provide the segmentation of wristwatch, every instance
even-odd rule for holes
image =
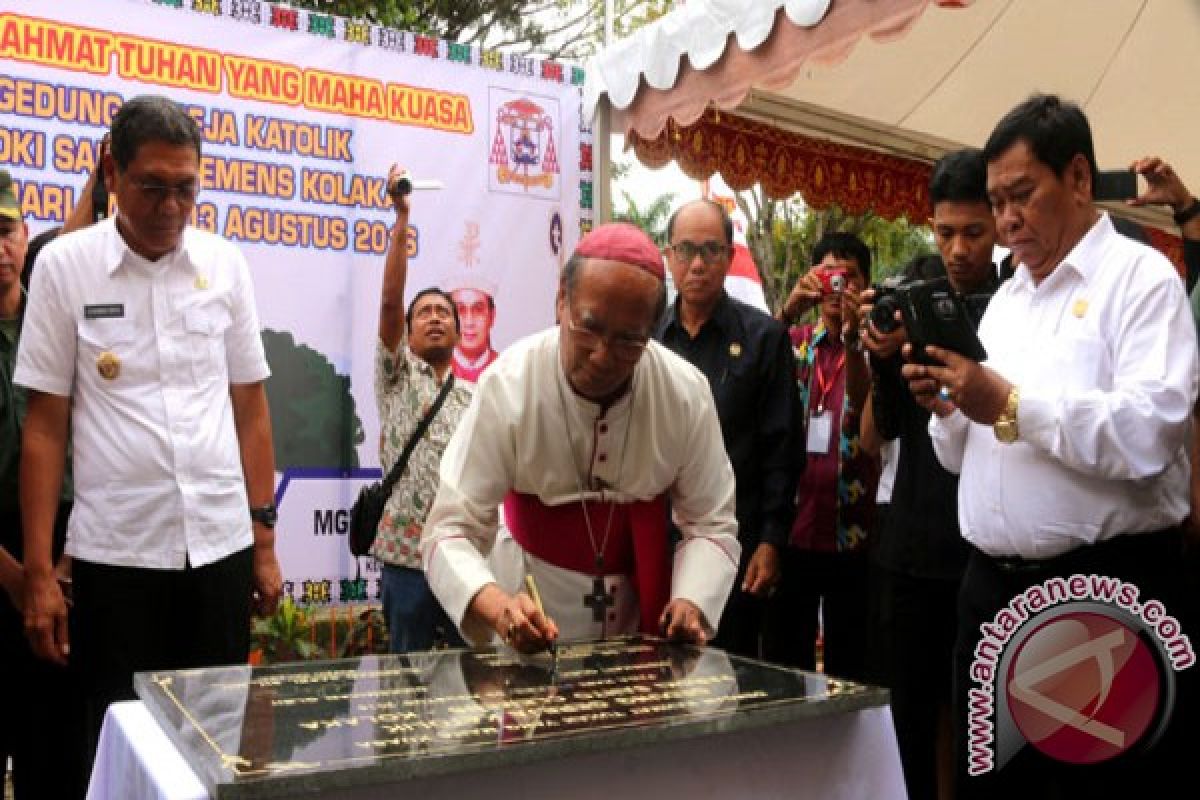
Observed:
[[[256,507],[250,507],[249,512],[252,520],[268,528],[274,529],[276,524],[278,515],[276,506],[272,503],[267,505]]]
[[[1173,213],[1173,218],[1177,226],[1181,227],[1199,214],[1200,214],[1200,200],[1193,197],[1188,205],[1182,209]]]
[[[1013,386],[1010,391],[1003,410],[993,425],[994,434],[998,441],[1005,444],[1010,444],[1016,441],[1019,435],[1017,414],[1019,401],[1019,387]]]

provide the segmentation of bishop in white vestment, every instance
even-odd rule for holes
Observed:
[[[483,376],[441,463],[441,484],[421,539],[422,560],[433,592],[470,643],[484,643],[496,634],[524,652],[541,649],[556,638],[579,639],[641,631],[702,643],[714,634],[735,577],[740,552],[735,515],[735,486],[709,387],[702,372],[648,338],[665,298],[662,257],[648,237],[632,225],[602,225],[583,238],[564,271],[558,298],[559,325],[510,346]],[[545,613],[520,587],[526,574],[534,575]],[[683,538],[672,547],[667,535],[667,503]],[[501,504],[513,539],[497,539]]]

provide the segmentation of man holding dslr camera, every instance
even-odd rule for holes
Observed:
[[[971,296],[974,301],[961,306],[983,306],[999,284],[992,258],[996,229],[986,191],[986,165],[979,150],[967,149],[948,154],[935,164],[930,180],[931,226],[940,255],[920,257],[909,265],[890,293],[877,288],[864,292],[862,341],[870,354],[873,377],[868,426],[874,424],[883,440],[900,440],[899,459],[888,515],[880,520],[871,552],[877,568],[872,575],[879,623],[878,654],[881,681],[891,689],[893,714],[908,791],[912,797],[949,796],[952,788],[950,710],[952,692],[951,669],[957,624],[956,611],[958,589],[969,550],[959,531],[957,511],[957,476],[944,469],[936,458],[928,432],[930,412],[917,403],[901,376],[901,347],[908,339],[899,308],[902,293],[917,281],[937,281],[959,297]]]

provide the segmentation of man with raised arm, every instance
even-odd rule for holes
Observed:
[[[409,458],[386,503],[371,552],[382,564],[382,601],[392,653],[426,650],[434,646],[437,629],[441,628],[449,644],[462,645],[457,632],[430,591],[420,565],[419,538],[438,485],[438,468],[446,445],[471,399],[471,384],[464,380],[456,382],[451,372],[452,353],[459,339],[460,321],[452,296],[434,286],[420,290],[405,310],[404,296],[408,270],[407,234],[411,195],[391,194],[396,216],[384,268],[375,366],[375,392],[381,428],[380,463],[385,472],[392,469],[444,388],[448,394],[411,450]],[[390,187],[401,170],[393,166],[388,183]]]

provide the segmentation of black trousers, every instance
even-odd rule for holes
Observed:
[[[23,621],[4,593],[0,592],[0,786],[3,782],[7,760],[11,757],[13,765],[12,777],[15,800],[41,800],[45,798],[83,798],[88,774],[84,762],[83,722],[80,698],[73,670],[38,659],[31,650],[23,631]]]
[[[7,594],[0,590],[0,786],[4,780],[8,758],[12,759],[12,778],[15,800],[40,800],[44,798],[83,798],[89,773],[84,762],[83,719],[76,675],[72,668],[64,668],[36,658],[24,633],[22,616],[11,603]],[[20,516],[14,513],[0,515],[0,529],[7,537],[15,557],[21,553],[12,543],[19,543],[22,534]],[[61,553],[70,506],[64,503],[57,514],[54,536],[54,555]]]
[[[968,776],[969,740],[969,690],[979,684],[972,682],[971,667],[983,623],[992,623],[999,611],[1028,589],[1056,577],[1097,575],[1117,578],[1137,587],[1141,604],[1156,599],[1182,624],[1182,632],[1200,645],[1196,611],[1196,585],[1187,582],[1180,531],[1173,530],[1125,535],[1043,562],[1021,562],[993,559],[976,550],[970,557],[959,595],[959,627],[955,650],[955,700],[954,717],[959,796],[967,798],[1118,798],[1156,796],[1162,787],[1192,785],[1198,724],[1197,679],[1200,664],[1173,673],[1176,691],[1171,720],[1163,736],[1149,750],[1134,750],[1098,764],[1073,765],[1050,757],[1027,744],[1007,763],[979,776]],[[995,694],[1005,691],[1003,675],[995,680]]]
[[[869,637],[869,621],[867,591],[867,558],[865,553],[824,553],[805,551],[788,547],[782,554],[782,580],[777,591],[767,604],[763,655],[766,660],[806,670],[815,670],[816,644],[820,630],[824,632],[824,672],[832,676],[865,682],[867,678],[867,645]]]
[[[134,699],[133,674],[140,671],[178,669],[247,662],[249,649],[252,565],[252,548],[247,548],[211,564],[177,571],[112,566],[79,560],[74,561],[75,612],[71,624],[72,660],[80,675],[84,700],[84,717],[87,764],[91,765],[106,709],[113,702]]]
[[[872,594],[876,601],[876,637],[877,673],[872,676],[890,689],[893,718],[909,797],[937,798],[937,749],[939,722],[949,710],[952,698],[954,651],[957,629],[957,599],[960,581],[932,578],[920,578],[876,565],[872,572]]]

